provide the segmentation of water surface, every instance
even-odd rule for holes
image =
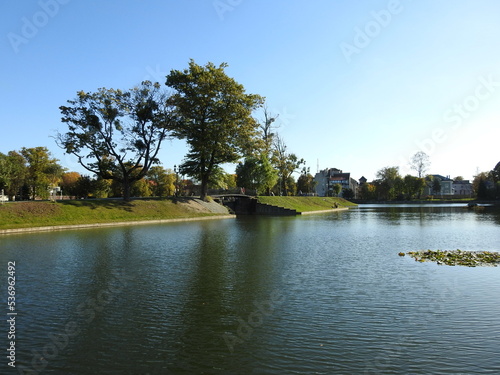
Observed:
[[[6,275],[8,261],[17,261],[17,364],[25,373],[54,374],[383,374],[495,374],[500,372],[500,267],[473,268],[440,266],[398,256],[399,252],[427,249],[451,249],[500,251],[500,214],[491,207],[479,213],[456,205],[416,206],[367,205],[345,212],[299,217],[244,217],[233,220],[209,221],[6,236],[0,238],[0,258]],[[0,373],[13,373],[2,360]],[[6,292],[1,303],[6,306]]]

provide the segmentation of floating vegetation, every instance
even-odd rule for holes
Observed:
[[[497,266],[500,262],[500,253],[496,252],[482,251],[463,251],[458,249],[456,250],[439,250],[435,251],[431,250],[408,252],[407,254],[417,261],[422,262],[431,261],[435,262],[439,265],[460,266],[476,267],[477,266]],[[400,256],[405,253],[399,253]]]

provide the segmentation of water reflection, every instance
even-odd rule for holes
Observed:
[[[19,363],[29,368],[35,355],[43,355],[44,348],[60,339],[57,355],[45,355],[46,365],[39,373],[72,374],[106,373],[107,374],[479,373],[499,369],[500,312],[497,308],[500,280],[498,268],[439,267],[433,264],[418,264],[407,257],[398,257],[397,252],[422,249],[497,250],[500,237],[498,208],[479,212],[455,206],[362,207],[346,212],[291,218],[248,217],[215,222],[184,223],[4,237],[0,244],[0,261],[15,260],[19,263],[19,310],[23,312],[19,330]],[[78,334],[64,336],[68,323],[75,323]],[[45,363],[39,357],[35,357],[39,367]]]

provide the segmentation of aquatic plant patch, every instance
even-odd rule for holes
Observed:
[[[487,251],[465,251],[457,249],[458,250],[437,250],[411,251],[406,254],[415,259],[415,261],[422,262],[430,261],[435,262],[439,265],[458,266],[466,266],[470,267],[483,266],[497,266],[500,262],[500,253]],[[399,253],[400,257],[406,255],[405,253]]]

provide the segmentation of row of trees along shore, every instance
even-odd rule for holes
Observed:
[[[403,177],[400,175],[398,166],[388,167],[384,167],[377,172],[375,180],[371,182],[362,184],[359,190],[358,198],[362,200],[377,200],[381,201],[396,200],[408,200],[425,198],[422,195],[426,186],[431,195],[439,196],[441,191],[441,182],[440,178],[433,175],[425,175],[430,164],[428,156],[422,152],[417,152],[411,160],[410,167],[416,171],[418,176],[407,175]],[[500,162],[498,162],[494,168],[488,172],[478,172],[474,178],[472,184],[472,194],[479,199],[500,199]],[[465,180],[461,175],[451,179],[456,182]]]
[[[0,155],[0,187],[10,197],[48,198],[51,187],[60,186],[66,195],[82,197],[91,196],[98,197],[121,196],[126,200],[133,196],[167,196],[184,191],[193,191],[193,185],[198,183],[201,199],[205,199],[209,188],[231,189],[239,186],[259,194],[292,195],[298,192],[314,193],[314,181],[304,160],[289,151],[283,137],[277,133],[277,116],[268,111],[264,98],[259,95],[246,93],[244,87],[225,74],[226,63],[216,66],[212,63],[201,66],[190,60],[188,68],[182,70],[172,70],[166,78],[165,86],[145,80],[138,86],[128,90],[100,88],[95,92],[78,91],[76,97],[60,108],[63,123],[67,125],[67,131],[55,135],[56,142],[66,153],[74,156],[90,176],[66,171],[45,147],[25,148]],[[388,167],[380,170],[375,181],[362,187],[360,193],[363,198],[392,199],[402,196],[413,198],[426,184],[423,174],[426,158],[413,162],[419,177],[399,175],[397,167]],[[190,148],[181,165],[173,171],[160,166],[158,155],[164,141],[170,138],[184,139]],[[498,184],[498,167],[494,171],[480,175],[481,180],[493,179],[494,184]],[[226,163],[237,163],[236,174],[227,174],[222,167]],[[252,115],[258,110],[263,110],[263,119],[259,121]],[[296,182],[292,175],[301,172]]]
[[[304,181],[313,181],[305,166],[304,160],[289,152],[282,137],[275,133],[275,116],[268,113],[263,96],[246,93],[244,87],[225,74],[226,63],[216,66],[211,62],[202,67],[191,60],[186,70],[172,70],[166,78],[165,88],[159,83],[144,81],[138,86],[128,90],[100,88],[95,92],[78,91],[76,97],[60,108],[63,123],[67,124],[67,131],[55,136],[57,145],[77,158],[78,162],[92,177],[64,170],[45,146],[0,154],[0,185],[10,197],[48,198],[50,187],[60,184],[66,195],[82,196],[90,194],[97,197],[121,195],[126,200],[133,196],[171,196],[180,185],[199,183],[201,199],[205,199],[209,187],[229,188],[239,186],[265,193],[289,194],[294,192],[296,187],[292,174],[302,166],[303,177],[298,182],[304,190],[312,190]],[[187,141],[189,151],[183,162],[176,171],[167,170],[160,166],[158,155],[163,142],[173,137]],[[239,162],[237,176],[224,173],[221,164]],[[264,121],[260,122],[251,115],[259,108],[264,108]],[[192,180],[178,180],[178,174],[190,176]]]
[[[123,185],[117,181],[106,179],[96,176],[92,177],[75,172],[67,172],[44,146],[33,148],[23,148],[19,151],[10,151],[6,154],[0,153],[0,188],[12,199],[48,199],[50,192],[49,187],[60,186],[65,196],[102,198],[123,196]],[[304,167],[297,181],[291,177],[290,172],[302,163],[291,153],[281,159],[275,147],[279,147],[280,142],[278,135],[274,142],[279,145],[268,144],[269,152],[256,156],[247,156],[236,168],[237,174],[226,173],[221,167],[215,169],[208,185],[212,189],[233,189],[239,186],[246,186],[261,194],[276,194],[280,192],[292,195],[300,191],[306,192],[315,190],[313,178]],[[422,196],[424,187],[428,187],[432,194],[438,195],[441,188],[439,180],[431,175],[426,175],[424,170],[417,171],[422,177],[408,175],[401,177],[398,167],[386,167],[378,170],[376,180],[361,185],[358,194],[358,199],[371,200],[406,200],[426,198]],[[179,178],[178,170],[166,169],[159,165],[153,165],[144,177],[131,183],[130,192],[133,197],[164,197],[176,194],[190,195],[198,188],[192,179]],[[481,199],[498,199],[500,195],[500,161],[491,171],[477,173],[472,183],[474,197]],[[346,188],[342,193],[345,198],[350,199],[354,198],[353,192]],[[290,165],[288,169],[282,166],[283,172],[278,171],[279,162]],[[338,185],[334,195],[341,194],[341,185]],[[463,180],[460,175],[452,180],[456,181]],[[269,113],[265,111],[265,116],[269,117]],[[281,181],[286,181],[282,186]]]

